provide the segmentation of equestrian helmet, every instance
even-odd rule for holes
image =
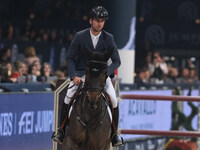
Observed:
[[[108,20],[108,11],[102,6],[99,6],[95,7],[91,10],[89,14],[89,18],[102,18],[106,20]]]

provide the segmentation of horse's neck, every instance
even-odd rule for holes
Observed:
[[[96,119],[98,117],[101,112],[103,108],[102,101],[100,97],[99,102],[97,108],[94,110],[89,109],[87,104],[86,107],[83,109],[86,111],[86,115],[88,119],[91,119],[95,117]]]
[[[83,99],[79,98],[76,108],[78,112],[80,115],[80,117],[85,119],[85,121],[88,121],[95,118],[96,116],[96,118],[98,117],[102,117],[100,116],[101,112],[103,112],[105,109],[104,100],[102,96],[101,96],[99,100],[99,102],[97,108],[93,110],[89,109],[88,106],[87,99]]]

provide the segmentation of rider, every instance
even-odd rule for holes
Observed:
[[[70,101],[77,89],[79,84],[85,80],[86,66],[86,60],[83,49],[84,49],[84,45],[91,50],[100,52],[104,53],[111,48],[115,48],[111,57],[112,63],[108,66],[107,77],[106,81],[105,90],[109,95],[114,109],[113,119],[117,130],[118,124],[119,114],[118,103],[114,88],[111,81],[110,75],[119,67],[121,63],[119,55],[116,44],[115,44],[113,36],[107,32],[103,30],[104,25],[106,20],[108,20],[108,13],[105,8],[101,6],[97,6],[92,9],[89,14],[89,22],[91,27],[76,33],[74,38],[68,50],[66,58],[67,58],[68,70],[71,81],[69,85],[69,88],[65,97],[61,112],[60,125],[61,125],[66,115],[68,115],[68,106]],[[112,127],[112,133],[111,138],[113,146],[118,146],[123,144],[123,139],[115,132]],[[62,143],[65,133],[65,127],[62,129],[58,128],[56,135],[53,136],[52,139],[57,142]]]

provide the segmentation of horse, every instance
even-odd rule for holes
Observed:
[[[107,109],[109,104],[106,100],[104,91],[104,87],[107,76],[107,61],[112,54],[113,49],[111,49],[106,53],[93,52],[86,48],[87,50],[86,55],[87,53],[88,58],[86,72],[85,82],[80,91],[73,102],[71,114],[69,120],[69,127],[64,141],[65,145],[65,149],[70,150],[110,150],[111,134],[111,119]]]

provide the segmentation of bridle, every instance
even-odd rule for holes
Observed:
[[[88,92],[94,92],[99,93],[99,97],[104,90],[106,79],[107,69],[107,64],[108,63],[99,61],[93,60],[92,61],[88,61],[87,67],[88,67],[90,73],[93,74],[98,74],[99,76],[100,70],[103,70],[105,73],[105,81],[104,79],[103,84],[97,87],[90,85],[88,85],[84,86],[83,90],[86,94],[87,96],[88,94]],[[98,66],[97,68],[94,64],[97,64]],[[104,71],[105,69],[106,71]]]

